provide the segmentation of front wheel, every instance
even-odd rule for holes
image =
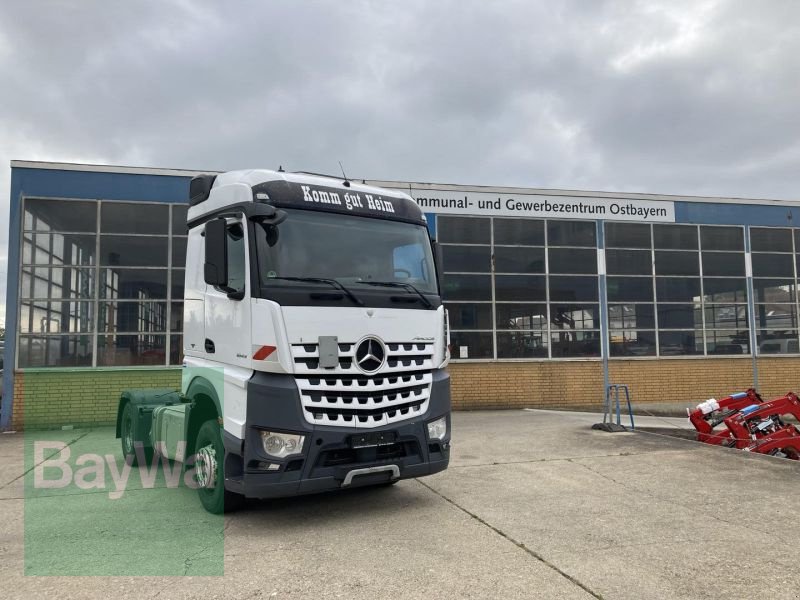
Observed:
[[[198,486],[198,494],[203,507],[212,514],[220,514],[238,509],[243,503],[244,499],[242,495],[225,490],[223,469],[224,453],[220,428],[216,418],[203,423],[198,432],[195,445],[195,460],[194,467],[196,471],[195,479]]]

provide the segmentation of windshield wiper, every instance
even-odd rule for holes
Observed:
[[[359,281],[358,283],[375,286],[392,287],[397,287],[405,289],[417,294],[427,308],[433,308],[433,305],[417,287],[409,283],[386,281]]]
[[[340,290],[351,300],[360,306],[364,306],[364,302],[354,295],[351,291],[338,281],[334,279],[309,277],[283,277],[277,276],[275,277],[268,277],[267,280],[281,280],[305,282],[326,283]]]

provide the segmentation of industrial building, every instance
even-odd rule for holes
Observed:
[[[800,366],[797,293],[800,244],[800,202],[437,184],[371,180],[366,183],[410,192],[426,212],[430,231],[442,247],[443,297],[449,312],[453,408],[570,407],[599,406],[607,382],[629,384],[635,402],[696,401],[756,384],[769,396],[797,388],[794,376]],[[119,391],[127,387],[179,387],[182,356],[182,313],[188,184],[195,171],[165,169],[12,161],[5,356],[0,429],[113,423]]]

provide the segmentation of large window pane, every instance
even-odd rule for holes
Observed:
[[[740,329],[749,327],[748,320],[747,309],[747,305],[719,305],[705,304],[704,311],[706,328],[711,329]]]
[[[84,232],[95,232],[97,227],[97,202],[76,201],[72,200],[34,199],[25,199],[25,213],[24,228],[39,231]]]
[[[445,305],[448,311],[450,329],[486,329],[491,330],[493,326],[491,310],[492,308],[491,304],[449,303]]]
[[[491,275],[466,275],[444,274],[443,279],[443,297],[447,300],[492,300],[491,287]]]
[[[167,297],[167,269],[131,269],[100,269],[100,297],[110,299],[146,299],[153,298],[158,299]],[[111,282],[116,282],[115,286],[111,286]]]
[[[761,328],[780,329],[797,328],[797,321],[796,308],[794,304],[756,304],[754,308],[755,312],[755,316],[756,326]]]
[[[754,279],[753,284],[756,303],[794,303],[795,299],[795,285],[793,279]]]
[[[694,302],[699,300],[700,294],[700,282],[699,278],[691,278],[659,277],[656,281],[656,297],[658,302]]]
[[[116,202],[106,201],[101,204],[101,233],[153,234],[167,234],[169,230],[169,205]]]
[[[711,303],[747,303],[747,292],[746,279],[720,278],[703,278],[704,301]]]
[[[183,237],[172,237],[172,267],[186,267],[187,238]]]
[[[600,336],[599,331],[573,330],[561,330],[560,332],[551,332],[551,349],[553,357],[589,357],[600,356]]]
[[[774,254],[755,253],[751,254],[752,262],[753,277],[794,277],[794,257],[790,254]]]
[[[722,354],[729,355],[750,353],[749,336],[749,329],[742,330],[706,330],[706,342],[708,354]]]
[[[699,305],[689,304],[659,304],[657,308],[659,329],[675,329],[698,328],[702,327],[702,319],[699,309]]]
[[[90,268],[79,268],[38,267],[23,269],[20,287],[20,298],[62,298],[91,299],[94,295],[94,270]]]
[[[569,246],[596,247],[596,227],[594,222],[572,221],[557,221],[551,220],[547,222],[548,242],[548,246]]]
[[[657,249],[666,249],[689,250],[698,248],[697,227],[689,225],[672,225],[654,224],[653,229],[654,247]]]
[[[168,238],[162,237],[116,236],[110,236],[102,235],[100,244],[101,265],[116,266],[167,266]]]
[[[704,251],[702,254],[703,272],[704,276],[745,276],[745,262],[743,253],[719,252],[708,252]]]
[[[491,270],[491,250],[489,246],[455,246],[445,245],[441,246],[443,269],[446,272],[466,272],[489,273]]]
[[[551,304],[550,314],[551,324],[551,329],[596,329],[600,327],[599,305],[595,304],[580,305],[558,304]]]
[[[490,221],[488,218],[454,217],[450,216],[437,216],[437,240],[441,243],[458,243],[481,244],[489,244],[491,240]]]
[[[796,354],[800,351],[798,347],[798,338],[797,330],[757,330],[758,354]]]
[[[166,365],[166,335],[139,335],[104,335],[98,337],[98,353],[97,362],[98,366],[127,366],[150,365]]]
[[[546,299],[545,280],[545,275],[495,275],[496,296],[496,300],[501,301],[542,301]]]
[[[630,275],[648,275],[652,273],[652,258],[651,251],[647,250],[616,250],[610,249],[605,251],[607,274]]]
[[[498,331],[497,336],[497,346],[498,358],[545,358],[548,356],[547,345],[547,331],[516,331],[506,332]]]
[[[19,335],[19,368],[51,367],[84,367],[92,365],[92,335],[35,336],[29,335]]]
[[[549,251],[549,265],[550,273],[581,274],[597,274],[597,251],[593,250],[564,248],[551,248]]]
[[[702,346],[703,342],[701,331],[687,330],[685,331],[659,331],[658,336],[661,356],[688,355],[702,354],[703,350]]]
[[[183,358],[183,335],[172,335],[170,338],[171,349],[170,347],[170,356],[169,365],[181,365]]]
[[[612,222],[608,222],[605,226],[605,244],[606,248],[644,248],[649,249],[651,246],[651,238],[650,225],[643,224]]]
[[[127,301],[125,302],[100,302],[98,308],[98,330],[101,334],[106,333],[162,332],[167,331],[167,304],[163,302],[141,302]]]
[[[701,241],[703,250],[744,250],[743,228],[737,227],[703,226],[700,229]]]
[[[525,247],[495,247],[495,271],[499,273],[545,273],[545,252],[544,248]]]
[[[550,294],[550,300],[558,302],[571,302],[598,301],[598,281],[597,277],[576,276],[549,276]]]
[[[172,233],[175,235],[187,235],[188,233],[187,219],[188,213],[188,205],[182,205],[172,205]]]
[[[170,324],[169,330],[172,332],[183,332],[183,309],[184,305],[182,301],[180,302],[172,302],[171,307]]]
[[[494,218],[494,245],[521,245],[544,246],[544,221],[529,219],[510,219]]]
[[[185,274],[185,269],[172,269],[171,278],[171,297],[174,299],[182,299],[184,296]]]
[[[615,277],[609,276],[607,279],[607,294],[609,302],[653,302],[653,279],[650,277]]]
[[[640,330],[616,330],[610,329],[610,356],[655,356],[656,352],[656,335],[654,331]]]
[[[629,304],[615,305],[613,304],[608,306],[609,322],[609,329],[655,329],[654,304]]]
[[[515,329],[538,330],[545,329],[547,325],[547,309],[545,304],[512,304],[498,303],[495,305],[496,315],[496,325],[498,330],[507,329],[505,330]]]
[[[82,265],[91,265],[95,263],[96,245],[96,239],[95,235],[77,234],[35,234],[33,243],[26,242],[27,249],[23,249],[23,263],[29,263],[41,265],[49,264]]]
[[[782,252],[793,252],[792,239],[792,230],[781,228],[762,228],[750,227],[751,251]]]
[[[91,332],[93,325],[94,303],[86,301],[61,301],[57,302],[33,301],[20,304],[20,317],[19,330],[23,333],[80,333]]]
[[[657,275],[699,275],[699,257],[697,252],[667,251],[655,251],[655,271]]]
[[[468,359],[493,358],[493,345],[491,332],[463,332],[451,331],[451,356],[455,359]]]

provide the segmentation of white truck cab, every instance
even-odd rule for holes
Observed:
[[[253,170],[195,177],[191,182],[184,310],[184,368],[181,393],[165,390],[129,390],[122,394],[116,427],[126,458],[140,461],[154,452],[194,468],[201,502],[212,513],[235,508],[244,497],[262,498],[297,495],[354,486],[382,484],[442,471],[448,466],[450,443],[450,401],[447,317],[440,297],[435,246],[431,241],[423,214],[412,198],[401,193],[310,174]]]

